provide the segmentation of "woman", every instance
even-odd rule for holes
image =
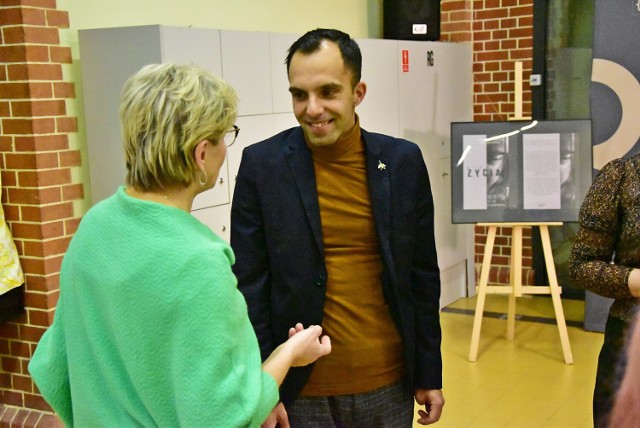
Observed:
[[[640,327],[638,324],[639,317],[636,313],[636,318],[631,329],[628,342],[625,353],[627,360],[627,366],[616,395],[614,404],[608,426],[614,428],[621,428],[626,427],[633,428],[637,427],[640,419]]]
[[[603,167],[591,187],[582,205],[579,216],[580,228],[576,236],[570,259],[570,274],[575,283],[595,293],[615,300],[611,306],[605,330],[604,344],[599,356],[593,404],[594,425],[598,427],[607,425],[614,398],[624,366],[624,343],[628,328],[634,317],[640,293],[640,219],[640,154],[628,159],[615,159]]]
[[[235,258],[230,246],[189,213],[195,196],[213,187],[226,154],[225,138],[235,139],[236,94],[229,85],[197,66],[148,65],[125,83],[120,109],[127,171],[126,186],[120,187],[113,196],[95,205],[84,217],[63,260],[60,277],[60,296],[53,324],[43,336],[28,369],[41,392],[67,426],[259,426],[278,402],[278,387],[290,366],[305,365],[330,352],[330,342],[317,325],[304,329],[299,324],[290,330],[290,338],[261,365],[260,351],[231,267]]]

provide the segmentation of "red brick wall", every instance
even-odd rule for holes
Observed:
[[[533,43],[533,0],[485,0],[474,2],[476,9],[473,14],[474,74],[474,121],[507,121],[514,113],[515,96],[514,91],[514,63],[522,60],[524,81],[523,88],[523,114],[526,116],[531,114],[531,91],[527,80],[532,71]]]
[[[67,100],[75,98],[74,85],[63,79],[63,64],[71,63],[71,48],[60,46],[59,29],[69,25],[67,12],[57,10],[55,0],[0,0],[0,164],[2,176],[2,205],[16,244],[25,276],[25,313],[21,317],[0,325],[0,422],[2,426],[56,426],[56,419],[48,413],[50,408],[38,393],[27,371],[27,365],[40,337],[51,322],[58,295],[58,280],[61,261],[79,220],[74,213],[74,200],[83,198],[83,185],[72,181],[72,169],[80,165],[80,152],[69,147],[69,137],[77,130],[76,118],[68,115],[66,110]]]
[[[522,116],[531,116],[531,90],[528,80],[532,70],[533,54],[533,0],[441,0],[441,26],[442,40],[473,43],[474,109],[474,121],[505,121],[515,114],[515,62],[520,60],[523,64]],[[509,284],[509,263],[511,228],[501,227],[497,236],[490,274],[490,282],[500,284]],[[523,273],[522,277],[524,285],[533,285],[534,277],[532,267],[531,229],[526,227],[523,231]],[[487,231],[485,227],[475,226],[475,249],[476,277],[479,277],[479,270],[483,257]]]

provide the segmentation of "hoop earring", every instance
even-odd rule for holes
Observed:
[[[198,175],[198,181],[200,185],[200,186],[204,188],[206,185],[208,180],[208,176],[206,172],[201,170]],[[202,174],[204,174],[204,179],[202,178]]]

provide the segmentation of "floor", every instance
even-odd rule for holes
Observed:
[[[494,315],[507,313],[507,296],[487,295],[477,361],[470,363],[468,359],[475,306],[475,298],[461,299],[444,309],[441,315],[443,335],[444,396],[446,401],[442,417],[437,427],[513,428],[540,427],[592,427],[591,402],[597,357],[603,340],[603,334],[584,331],[581,324],[584,317],[584,301],[563,299],[563,305],[574,362],[571,366],[565,364],[551,299],[547,296],[525,296],[517,299],[516,310],[515,339],[511,341],[506,339],[506,320]]]

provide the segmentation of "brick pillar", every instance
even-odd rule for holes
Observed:
[[[460,42],[471,42],[473,39],[472,31],[473,27],[473,0],[441,0],[441,41]]]
[[[70,137],[77,132],[77,118],[67,115],[67,103],[75,98],[74,84],[64,82],[63,67],[72,61],[70,47],[60,46],[59,28],[68,28],[68,12],[57,10],[55,0],[0,0],[0,165],[2,172],[2,204],[19,253],[25,277],[25,313],[20,317],[0,326],[0,425],[5,426],[55,426],[59,424],[47,404],[39,394],[28,373],[27,366],[41,336],[51,323],[59,291],[59,274],[62,258],[80,220],[74,210],[74,200],[83,199],[83,185],[72,180],[72,169],[81,165],[80,151],[70,148]]]

